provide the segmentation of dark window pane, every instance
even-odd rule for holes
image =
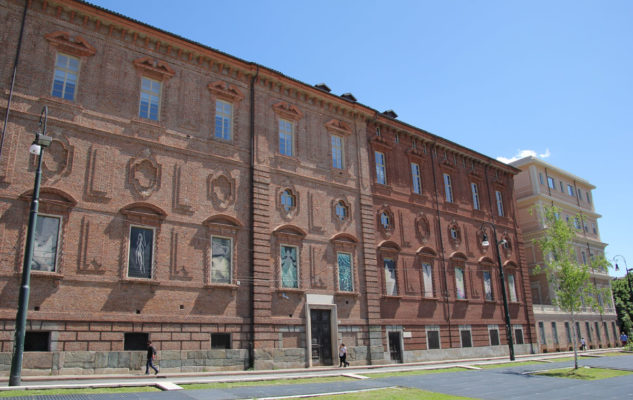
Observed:
[[[149,337],[147,333],[124,333],[124,350],[129,351],[134,351],[147,350],[147,344]]]

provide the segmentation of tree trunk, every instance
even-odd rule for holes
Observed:
[[[575,316],[573,311],[571,311],[571,315],[572,331],[573,332],[572,337],[573,346],[574,354],[574,369],[578,369],[578,361],[577,344],[576,339],[577,341],[577,336],[576,325]]]

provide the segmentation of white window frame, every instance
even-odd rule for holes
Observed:
[[[338,169],[345,169],[344,150],[344,138],[340,136],[336,135],[331,135],[331,140],[332,162],[332,167]]]
[[[161,110],[162,94],[162,82],[142,75],[139,97],[139,103],[138,116],[141,118],[150,120],[155,121],[160,121]],[[148,106],[146,115],[142,115],[142,109],[143,97],[145,94],[149,99]],[[152,113],[151,112],[152,101],[155,97],[157,101],[157,111],[155,119],[151,117]],[[143,82],[147,80],[150,84],[150,90],[143,89]],[[153,89],[154,83],[158,84],[158,92],[155,92]]]
[[[454,201],[452,185],[451,177],[449,174],[445,173],[444,172],[443,177],[445,192],[445,198],[446,202],[451,203],[455,202]]]
[[[426,346],[427,350],[438,350],[442,349],[441,334],[441,330],[439,326],[440,325],[427,325],[426,327],[425,325],[426,341]],[[438,348],[436,349],[431,349],[429,345],[429,337],[428,333],[429,331],[433,331],[438,332]]]
[[[417,194],[421,194],[422,187],[421,184],[420,168],[419,164],[415,163],[410,163],[411,167],[412,181],[412,188],[413,192]]]
[[[227,101],[219,99],[216,99],[215,119],[214,130],[214,138],[227,141],[231,141],[233,137],[233,104]],[[218,119],[222,120],[221,121],[221,127],[219,132],[218,130]],[[227,114],[226,110],[227,106],[229,110]]]
[[[51,273],[59,273],[59,259],[61,243],[61,238],[63,223],[63,217],[60,215],[39,213],[37,214],[35,232],[33,232],[34,236],[33,251],[33,260],[36,256],[36,250],[35,248],[37,244],[35,240],[37,233],[37,220],[39,217],[48,218],[53,218],[58,220],[58,225],[56,241],[55,254],[53,269],[52,271],[33,269],[33,261],[32,259],[31,266],[31,270]]]
[[[279,248],[279,269],[280,287],[283,289],[296,289],[300,288],[300,256],[299,247],[295,245],[286,244],[282,243]],[[296,273],[297,287],[292,287],[284,286],[283,275],[283,252],[284,248],[294,248],[296,256]]]
[[[290,157],[294,157],[295,153],[295,142],[294,138],[295,126],[294,122],[284,119],[279,119],[278,128],[279,149],[279,153],[286,156]]]
[[[375,151],[374,154],[375,158],[376,170],[376,183],[385,185],[387,184],[386,167],[386,160],[384,152]]]
[[[480,203],[478,191],[478,186],[475,182],[471,182],[471,188],[473,204],[473,209],[478,210],[480,210]]]
[[[496,204],[497,206],[498,216],[504,217],[504,209],[502,192],[497,190],[498,191],[495,191]]]
[[[128,256],[126,262],[126,277],[132,279],[145,279],[150,280],[155,278],[155,274],[154,267],[156,264],[156,256],[155,252],[156,242],[156,228],[151,226],[136,224],[130,224],[128,228],[128,238],[127,242],[128,252]],[[137,228],[149,230],[153,231],[152,236],[151,251],[152,259],[149,273],[149,277],[138,277],[130,276],[130,260],[131,242],[133,239],[131,236],[132,232],[132,228]]]
[[[78,58],[62,52],[58,52],[56,55],[54,69],[53,81],[51,87],[51,96],[62,99],[70,101],[75,101],[77,93],[79,77],[79,74],[81,66],[81,60]],[[56,78],[59,71],[64,77],[62,81],[62,85],[61,96],[56,96],[54,93]],[[75,84],[72,98],[66,98],[67,89],[67,85],[69,81],[69,75],[73,75],[75,80],[74,84]],[[69,61],[65,67],[58,66],[59,56],[67,57]],[[77,70],[73,71],[70,67],[70,60],[77,60]]]
[[[230,284],[233,282],[234,260],[234,253],[233,249],[234,243],[232,237],[217,235],[211,235],[210,240],[210,259],[209,274],[210,272],[209,281],[213,284]],[[213,280],[213,263],[212,265],[213,257],[213,238],[225,239],[229,240],[230,253],[229,276],[228,282],[218,282]]]

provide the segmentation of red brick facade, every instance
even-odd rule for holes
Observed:
[[[10,352],[36,158],[28,152],[42,107],[48,106],[47,134],[55,140],[44,152],[40,214],[59,226],[56,247],[50,241],[39,245],[56,251],[42,265],[54,265],[53,271],[33,270],[28,319],[30,332],[50,332],[50,351],[123,351],[125,333],[147,333],[161,351],[210,350],[212,333],[230,333],[229,348],[242,350],[243,364],[260,368],[322,364],[342,340],[350,349],[350,357],[360,363],[390,362],[388,331],[400,335],[404,360],[425,359],[427,327],[440,330],[441,349],[461,348],[458,325],[471,326],[473,347],[489,347],[488,325],[504,325],[493,252],[479,247],[481,221],[493,222],[512,247],[501,252],[507,270],[515,276],[517,299],[511,303],[512,322],[523,327],[525,344],[534,342],[528,281],[521,253],[521,237],[515,223],[512,177],[516,170],[475,152],[408,125],[347,98],[302,83],[261,66],[241,60],[91,6],[71,0],[43,1],[30,1],[19,65],[0,163],[0,255],[0,350]],[[3,43],[10,43],[5,54],[14,54],[20,30],[22,2],[10,0],[0,7]],[[53,75],[61,54],[77,61],[75,86],[59,94]],[[4,57],[0,65],[4,95],[0,107],[5,114],[14,57]],[[385,293],[384,257],[394,259],[397,295]],[[421,262],[432,264],[434,296],[423,296]],[[465,268],[466,299],[455,301],[455,265]],[[386,154],[386,184],[376,183],[375,150]],[[483,301],[483,270],[491,271],[494,300]],[[454,203],[444,202],[443,172],[453,178]],[[420,166],[421,194],[412,193],[411,161]],[[473,210],[469,182],[479,183],[481,210]],[[502,192],[506,217],[496,218],[494,190]],[[379,217],[385,211],[392,224],[383,228]],[[450,227],[456,229],[458,238],[450,239]],[[330,322],[318,325],[317,314]]]

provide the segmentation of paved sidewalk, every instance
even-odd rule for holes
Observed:
[[[532,399],[536,398],[559,399],[614,399],[633,398],[633,375],[594,381],[585,381],[529,375],[528,372],[571,366],[571,361],[557,362],[549,356],[539,355],[522,359],[538,359],[549,358],[552,362],[523,366],[504,367],[495,369],[367,379],[340,382],[241,387],[229,389],[210,389],[103,395],[74,395],[34,397],[44,399],[93,399],[97,400],[122,399],[163,399],[168,400],[269,398],[363,390],[396,386],[422,389],[459,396],[484,399]],[[424,365],[401,365],[381,367],[363,367],[343,369],[334,369],[279,371],[260,373],[223,374],[223,376],[184,376],[152,377],[148,379],[137,377],[118,382],[112,379],[92,379],[74,383],[83,386],[104,386],[153,384],[157,382],[172,383],[212,382],[233,380],[290,379],[295,377],[336,376],[349,373],[360,375],[375,372],[400,371],[404,370],[437,368],[437,364]],[[605,367],[633,371],[633,354],[609,357],[594,357],[578,361],[582,366]],[[496,362],[504,362],[508,360],[476,361],[462,361],[443,363],[442,366],[469,365]],[[59,379],[58,381],[44,380],[33,386],[43,387],[63,383],[68,387],[68,380]]]

